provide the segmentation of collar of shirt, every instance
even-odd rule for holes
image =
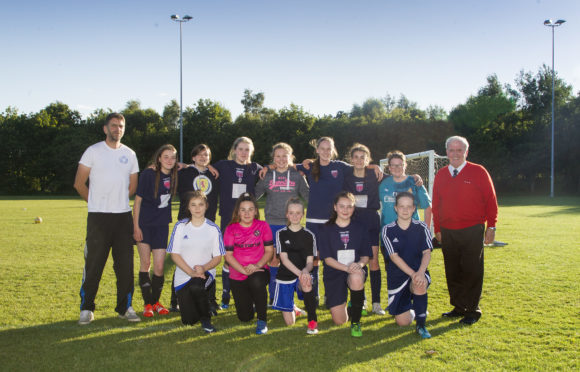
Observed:
[[[467,162],[465,160],[465,162],[458,167],[459,168],[455,168],[451,165],[448,166],[449,171],[451,175],[452,177],[453,175],[453,171],[456,169],[457,169],[457,173],[458,175],[465,166]]]

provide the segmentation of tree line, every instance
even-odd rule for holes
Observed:
[[[339,111],[334,115],[314,116],[295,104],[278,110],[265,107],[265,93],[245,90],[241,102],[245,111],[233,121],[230,112],[218,102],[203,98],[183,109],[184,160],[189,162],[189,152],[196,144],[205,143],[211,147],[213,161],[226,158],[233,140],[240,136],[252,137],[256,149],[253,160],[263,164],[269,163],[272,144],[282,141],[290,143],[299,161],[315,156],[309,141],[324,135],[334,138],[341,157],[353,142],[366,143],[377,163],[389,151],[396,149],[409,153],[433,149],[439,154],[445,154],[444,141],[449,135],[460,134],[470,141],[469,160],[483,164],[490,171],[498,191],[546,193],[549,188],[550,170],[552,76],[549,68],[544,65],[536,72],[520,72],[513,85],[500,83],[496,75],[490,75],[483,87],[449,112],[437,106],[430,106],[424,110],[403,95],[398,98],[387,95],[381,98],[370,98],[361,104],[354,104],[349,112]],[[78,162],[86,147],[104,139],[102,128],[105,116],[112,110],[98,109],[85,118],[62,102],[55,102],[36,113],[25,114],[10,106],[0,113],[0,171],[5,176],[0,179],[0,192],[4,194],[29,194],[33,193],[70,194]],[[580,167],[575,163],[580,156],[580,94],[574,94],[571,86],[555,76],[556,193],[580,194]],[[145,167],[158,147],[166,143],[179,144],[179,104],[174,100],[166,105],[161,114],[150,108],[144,109],[137,100],[131,100],[122,111],[127,123],[123,141],[137,153],[141,169]]]

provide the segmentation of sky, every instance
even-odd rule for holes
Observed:
[[[230,110],[234,118],[244,110],[241,101],[244,89],[265,93],[265,106],[276,109],[296,104],[315,116],[334,115],[368,99],[404,95],[424,109],[431,105],[438,105],[449,111],[485,85],[487,76],[496,73],[501,83],[513,83],[521,70],[536,73],[543,63],[551,66],[552,30],[542,24],[545,19],[566,19],[566,23],[555,30],[555,66],[558,76],[572,86],[576,95],[580,88],[580,0],[406,0],[331,0],[277,0],[83,1],[2,0],[0,8],[0,113],[10,106],[22,113],[37,112],[57,100],[86,116],[98,109],[122,110],[129,100],[139,100],[142,108],[151,108],[160,113],[173,98],[179,102],[179,24],[169,19],[172,14],[189,15],[194,18],[183,26],[183,107],[191,107],[199,99],[212,99]]]

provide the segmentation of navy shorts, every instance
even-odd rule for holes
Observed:
[[[141,228],[143,236],[143,240],[141,242],[149,245],[151,249],[166,249],[168,244],[168,237],[169,225],[163,225],[161,226],[145,226]]]
[[[275,284],[275,288],[274,297],[272,305],[272,309],[288,312],[292,312],[294,309],[294,294],[297,288],[298,279],[288,281],[284,281],[276,279]]]
[[[331,272],[325,270],[323,276],[324,286],[325,284],[326,307],[329,309],[336,306],[346,303],[348,295],[348,287],[347,280],[349,275],[347,272],[334,270],[335,271]],[[366,279],[366,272],[365,274],[365,281]]]
[[[388,289],[388,313],[394,316],[401,314],[411,309],[412,305],[411,302],[412,298],[412,294],[410,288],[412,280],[409,276],[407,280],[403,281],[400,285],[393,289]],[[426,271],[425,276],[427,280],[427,289],[431,283],[431,279],[429,273]]]

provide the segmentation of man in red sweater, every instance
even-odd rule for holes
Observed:
[[[453,136],[446,140],[446,150],[450,165],[438,171],[434,181],[432,206],[434,226],[437,240],[442,244],[446,277],[452,310],[443,314],[444,317],[462,317],[461,323],[471,325],[477,322],[481,316],[479,305],[483,284],[484,264],[483,244],[494,243],[498,209],[495,191],[490,175],[483,166],[466,161],[469,145],[465,137]]]

